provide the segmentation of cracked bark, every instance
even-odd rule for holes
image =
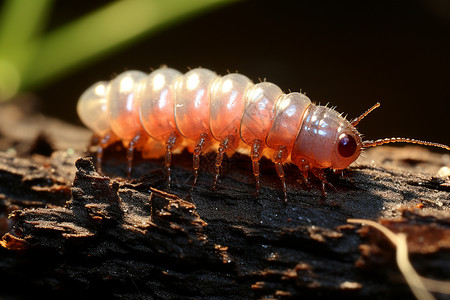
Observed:
[[[450,278],[450,182],[448,177],[437,177],[438,170],[450,162],[450,155],[433,153],[422,147],[379,147],[369,151],[347,172],[348,178],[343,179],[330,174],[329,178],[337,190],[330,190],[326,199],[322,199],[318,181],[309,191],[295,179],[301,178],[294,167],[287,168],[288,204],[282,202],[283,193],[272,162],[261,161],[262,187],[259,199],[253,196],[255,189],[249,156],[237,155],[225,160],[220,181],[216,191],[211,191],[214,174],[214,154],[203,156],[198,184],[190,194],[192,179],[192,155],[185,152],[174,156],[172,172],[173,183],[169,192],[161,160],[143,160],[136,154],[132,180],[125,180],[127,167],[125,150],[118,145],[111,146],[105,153],[104,169],[106,176],[99,175],[83,150],[91,135],[87,130],[37,115],[28,110],[9,105],[0,109],[0,232],[3,237],[0,243],[1,296],[21,297],[41,295],[60,297],[95,296],[126,298],[215,298],[222,299],[327,297],[411,298],[412,294],[402,278],[395,264],[395,253],[391,244],[375,230],[348,224],[347,218],[364,218],[377,220],[395,232],[407,232],[411,261],[421,275],[443,280]]]

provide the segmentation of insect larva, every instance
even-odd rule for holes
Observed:
[[[285,202],[287,195],[283,164],[290,162],[298,166],[307,185],[310,173],[322,181],[322,191],[325,196],[325,185],[328,184],[324,169],[343,170],[359,157],[361,149],[396,142],[414,143],[450,149],[447,145],[404,138],[389,138],[363,142],[356,126],[365,116],[381,104],[376,104],[356,119],[348,121],[333,109],[312,104],[307,96],[296,92],[285,94],[274,83],[264,82],[254,84],[246,76],[235,73],[220,77],[208,69],[198,68],[183,74],[174,69],[163,67],[148,74],[138,71],[128,71],[121,74],[110,82],[98,82],[86,90],[79,99],[77,110],[82,122],[100,137],[97,159],[97,166],[100,172],[103,149],[114,141],[121,140],[128,151],[128,174],[131,174],[133,152],[137,148],[156,157],[163,156],[170,184],[170,167],[174,150],[186,147],[193,154],[194,186],[197,181],[200,155],[212,147],[217,148],[213,189],[217,184],[224,154],[248,148],[258,193],[260,188],[259,161],[263,155],[270,155],[282,184]],[[165,146],[163,151],[159,151],[161,145]]]

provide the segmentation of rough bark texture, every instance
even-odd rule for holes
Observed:
[[[202,166],[198,184],[191,192],[192,172],[192,156],[185,152],[173,157],[173,184],[169,192],[160,160],[145,161],[136,156],[132,179],[124,179],[126,172],[125,151],[118,145],[114,145],[105,152],[104,177],[95,172],[93,160],[83,153],[91,134],[86,130],[34,114],[31,110],[9,105],[0,108],[0,236],[4,236],[0,242],[0,297],[21,297],[41,295],[60,297],[96,296],[124,298],[168,299],[189,298],[243,299],[260,298],[340,297],[353,298],[413,298],[396,265],[394,248],[378,231],[346,223],[347,218],[363,218],[377,220],[395,232],[407,232],[411,261],[421,275],[443,280],[450,278],[450,184],[448,176],[438,177],[437,173],[450,164],[450,154],[435,154],[422,147],[381,147],[368,151],[347,173],[348,178],[328,175],[336,190],[329,189],[327,198],[322,199],[318,181],[309,190],[296,180],[299,176],[295,167],[287,167],[288,203],[283,205],[281,186],[271,162],[262,160],[262,190],[258,199],[254,197],[254,185],[249,157],[235,156],[226,160],[218,190],[211,192],[214,154],[202,157]],[[440,299],[447,295],[434,294]]]

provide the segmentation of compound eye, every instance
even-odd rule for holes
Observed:
[[[357,148],[357,144],[353,136],[344,133],[339,136],[338,148],[338,152],[342,157],[346,158],[351,157],[355,153]]]

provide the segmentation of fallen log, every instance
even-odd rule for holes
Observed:
[[[173,157],[172,188],[167,190],[167,180],[160,160],[143,160],[137,153],[131,180],[126,179],[125,150],[119,145],[112,145],[105,153],[104,176],[95,171],[95,156],[83,151],[90,138],[87,130],[47,118],[10,105],[0,109],[0,233],[0,268],[1,296],[23,297],[41,295],[60,297],[94,297],[188,299],[209,298],[222,299],[332,297],[393,299],[414,297],[395,263],[395,249],[389,241],[376,230],[347,223],[348,218],[375,220],[394,231],[407,233],[411,262],[421,275],[442,280],[450,279],[450,182],[445,166],[449,165],[450,155],[433,153],[422,147],[380,147],[369,150],[348,171],[344,178],[329,173],[330,180],[337,190],[329,189],[326,198],[321,197],[320,182],[314,182],[310,190],[301,183],[295,167],[287,167],[288,202],[283,204],[281,186],[271,162],[264,159],[261,164],[262,188],[260,195],[256,199],[250,160],[247,156],[236,155],[226,160],[218,189],[212,192],[214,153],[203,156],[198,185],[192,189],[192,157],[187,151]],[[435,297],[447,297],[436,292]]]

